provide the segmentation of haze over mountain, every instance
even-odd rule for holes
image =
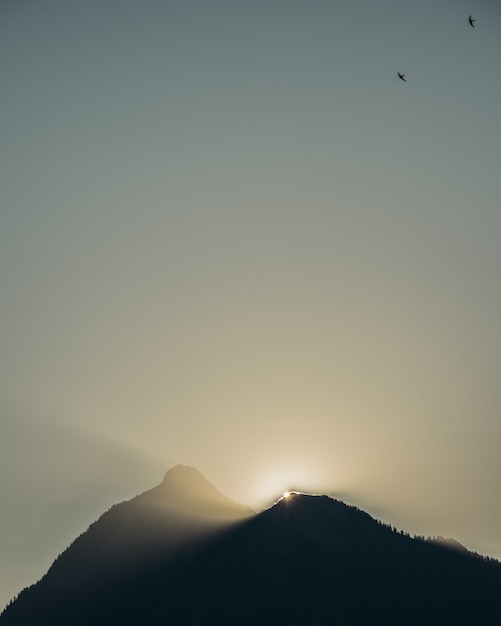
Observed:
[[[498,624],[501,617],[501,563],[475,555],[452,541],[431,542],[415,538],[375,520],[365,512],[327,496],[293,492],[280,498],[272,507],[258,513],[225,497],[193,467],[177,466],[168,471],[160,485],[108,510],[60,555],[40,582],[22,591],[0,616],[0,626],[118,624],[201,624],[210,619],[219,624],[449,624]]]

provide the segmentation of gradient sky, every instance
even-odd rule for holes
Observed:
[[[228,496],[259,509],[288,488],[335,494],[410,533],[452,536],[474,550],[501,558],[501,244],[501,6],[497,0],[42,0],[0,0],[0,472],[0,606],[43,574],[56,556],[110,505],[157,484],[173,463],[193,465]],[[477,19],[475,30],[467,22],[470,13]]]

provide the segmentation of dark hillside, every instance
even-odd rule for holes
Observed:
[[[293,494],[256,516],[247,508],[230,502],[191,468],[174,468],[159,487],[108,511],[57,560],[42,581],[21,593],[0,618],[0,626],[35,624],[119,625],[202,624],[288,624],[390,625],[501,624],[501,564],[461,550],[452,550],[438,543],[425,542],[395,531],[360,510],[326,496]]]

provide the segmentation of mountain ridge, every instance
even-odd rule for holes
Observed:
[[[329,496],[294,493],[279,499],[273,506],[258,513],[225,497],[196,469],[178,465],[167,472],[161,484],[126,502],[114,505],[68,547],[39,582],[23,591],[0,615],[0,626],[83,624],[199,624],[211,617],[219,623],[328,624],[444,624],[453,619],[455,624],[499,624],[501,619],[501,563],[461,550],[450,550],[436,543],[422,541],[395,530],[361,510]]]

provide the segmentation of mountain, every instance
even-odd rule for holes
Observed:
[[[288,624],[388,625],[501,624],[501,563],[461,550],[448,548],[441,542],[426,542],[398,532],[360,510],[330,497],[293,493],[259,514],[225,497],[195,469],[179,466],[169,470],[161,484],[129,501],[112,507],[65,551],[38,583],[23,591],[0,615],[0,626],[53,625],[91,625],[237,624]]]

